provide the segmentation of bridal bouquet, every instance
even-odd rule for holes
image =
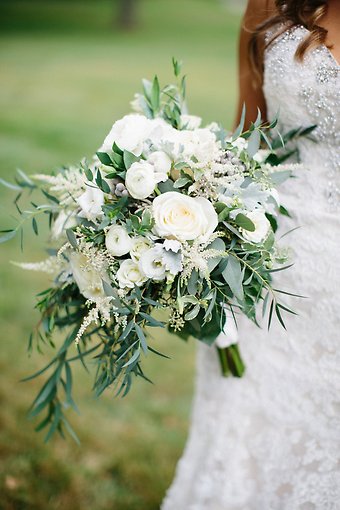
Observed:
[[[127,394],[135,375],[147,379],[142,367],[143,357],[150,353],[165,356],[151,345],[146,328],[164,327],[184,338],[192,336],[218,349],[223,375],[242,376],[245,369],[238,347],[227,330],[241,311],[256,323],[257,304],[262,302],[264,313],[268,304],[269,325],[274,314],[283,325],[282,311],[293,312],[279,301],[271,283],[272,272],[284,268],[288,252],[277,245],[275,235],[278,213],[288,214],[281,205],[276,186],[291,175],[276,153],[279,142],[269,136],[276,123],[264,125],[259,118],[248,130],[243,131],[244,115],[235,133],[229,135],[216,122],[201,128],[201,118],[187,114],[185,106],[185,79],[180,77],[180,63],[173,61],[177,85],[160,86],[156,76],[152,82],[143,80],[143,94],[137,94],[132,104],[136,113],[129,114],[116,122],[92,160],[58,170],[52,174],[27,175],[20,170],[15,184],[2,183],[19,191],[15,202],[22,218],[17,227],[3,232],[1,242],[23,231],[23,223],[28,220],[38,235],[38,217],[48,216],[51,246],[48,257],[43,262],[18,264],[26,269],[46,271],[53,282],[50,287],[39,294],[37,306],[42,318],[30,339],[30,346],[50,343],[57,351],[48,364],[29,379],[50,371],[49,376],[32,405],[30,417],[45,411],[46,415],[37,428],[48,427],[47,440],[55,431],[72,430],[64,414],[66,406],[76,407],[72,397],[72,365],[76,362],[86,363],[87,358],[95,359],[97,366],[94,387],[97,396],[110,386],[119,394]],[[18,201],[24,190],[42,192],[43,203],[31,202],[32,209],[21,211]],[[65,333],[64,342],[56,346],[51,338],[57,329]],[[259,148],[263,141],[267,146],[266,150]],[[155,316],[156,309],[164,312]]]

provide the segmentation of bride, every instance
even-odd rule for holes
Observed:
[[[240,104],[246,103],[249,123],[256,115],[257,105],[269,120],[280,110],[280,127],[283,132],[301,126],[318,125],[313,133],[314,140],[304,138],[297,144],[303,168],[296,172],[296,177],[283,185],[281,192],[284,206],[290,211],[291,217],[282,219],[282,230],[287,231],[297,227],[284,241],[294,248],[294,266],[287,272],[277,273],[278,287],[305,295],[307,299],[295,300],[292,305],[300,314],[286,319],[287,333],[277,324],[268,331],[258,328],[245,319],[240,320],[238,334],[243,355],[248,367],[244,378],[222,378],[215,350],[202,343],[198,347],[198,368],[190,434],[184,453],[177,466],[175,478],[161,506],[165,510],[340,510],[340,261],[340,0],[276,0],[275,5],[263,0],[249,0],[240,40]]]

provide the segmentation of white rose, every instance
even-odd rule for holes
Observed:
[[[126,254],[130,251],[131,247],[131,239],[128,234],[125,228],[119,225],[112,225],[107,232],[105,241],[106,247],[109,253],[115,256],[122,256]]]
[[[161,151],[154,151],[147,159],[147,163],[153,164],[154,169],[154,173],[156,183],[165,181],[168,179],[168,175],[171,169],[171,160],[165,152]]]
[[[72,228],[77,225],[76,217],[74,213],[67,213],[63,210],[61,210],[58,215],[54,222],[52,227],[51,232],[52,239],[57,240],[64,236],[67,229]]]
[[[141,273],[139,266],[131,258],[126,260],[122,261],[116,275],[121,288],[126,288],[124,287],[133,288],[136,284],[136,286],[140,286],[144,284],[146,280],[145,275]]]
[[[255,230],[253,232],[245,230],[246,229],[241,229],[243,237],[248,241],[252,243],[260,243],[265,239],[268,234],[271,227],[270,223],[263,211],[257,210],[247,213],[246,216],[253,222],[255,226]]]
[[[154,172],[154,167],[145,161],[140,161],[132,164],[130,168],[127,170],[125,180],[125,185],[128,191],[133,198],[140,199],[144,199],[151,195],[155,189],[156,183]]]
[[[152,207],[153,215],[155,222],[154,230],[157,235],[164,238],[183,240],[193,240],[199,237],[204,240],[209,238],[214,231],[218,224],[218,216],[213,206],[207,199],[200,197],[191,197],[175,192],[167,192],[156,197],[153,202]]]
[[[148,239],[142,236],[138,236],[138,237],[133,238],[131,242],[132,245],[130,251],[130,255],[132,259],[134,262],[138,262],[143,252],[144,252],[152,247],[152,242]]]
[[[163,249],[161,245],[158,245],[146,251],[141,255],[139,263],[141,271],[146,277],[154,280],[159,281],[164,279],[166,275],[166,267],[163,258]]]
[[[121,119],[114,123],[102,146],[101,146],[100,151],[107,152],[111,151],[114,143],[122,150],[126,150],[137,156],[142,155],[145,140],[148,136],[150,129],[150,120],[143,115],[137,114],[130,114],[125,116]]]
[[[104,205],[104,193],[97,187],[91,185],[86,187],[85,192],[81,194],[79,198],[77,198],[77,202],[81,208],[80,216],[85,218],[90,221],[94,221],[103,215],[102,209],[102,205]]]
[[[202,122],[202,118],[198,116],[185,114],[182,114],[180,120],[181,118],[181,125],[186,129],[190,130],[194,130],[199,128]]]
[[[102,275],[99,274],[92,269],[88,267],[89,262],[85,255],[77,252],[72,252],[69,257],[70,265],[72,272],[73,277],[81,293],[84,297],[93,301],[96,301],[97,298],[105,297],[102,282]]]

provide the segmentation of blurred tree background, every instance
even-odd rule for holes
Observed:
[[[46,172],[63,163],[76,161],[95,152],[115,119],[129,112],[129,102],[140,87],[140,79],[158,74],[163,84],[171,78],[171,56],[183,60],[188,78],[189,107],[191,112],[202,116],[204,121],[219,120],[228,128],[233,119],[236,97],[236,59],[237,35],[243,2],[209,0],[0,0],[0,176],[10,181],[17,167],[29,172]],[[34,423],[26,420],[26,411],[42,381],[19,383],[20,379],[38,369],[47,353],[26,355],[27,337],[37,318],[33,309],[36,293],[48,286],[46,276],[22,271],[9,264],[9,260],[34,261],[44,258],[42,238],[31,238],[21,254],[17,240],[1,245],[0,300],[2,345],[0,363],[0,509],[5,510],[86,510],[156,510],[174,474],[176,463],[181,454],[187,434],[194,378],[194,341],[187,344],[172,336],[154,333],[156,346],[173,358],[169,361],[149,356],[146,365],[154,386],[140,380],[126,399],[114,399],[108,394],[96,401],[91,395],[91,375],[80,368],[76,371],[76,394],[81,414],[69,416],[81,440],[81,446],[56,438],[46,445],[42,435],[34,432]],[[12,195],[6,188],[0,188],[1,230],[14,225]]]

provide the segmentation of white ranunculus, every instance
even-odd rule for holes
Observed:
[[[104,204],[104,194],[99,188],[92,185],[87,185],[85,191],[77,198],[77,202],[81,208],[80,216],[85,218],[90,221],[94,221],[99,218],[103,215],[102,208]]]
[[[89,262],[85,255],[77,252],[72,252],[69,257],[72,274],[81,294],[86,298],[95,301],[99,298],[105,297],[102,282],[102,275],[88,267]]]
[[[105,241],[106,247],[109,253],[117,257],[122,256],[126,254],[130,251],[132,243],[130,238],[125,228],[119,225],[112,225],[107,232]]]
[[[151,153],[146,162],[152,164],[154,168],[154,173],[156,183],[165,181],[168,179],[168,175],[171,169],[171,160],[165,152],[161,151],[156,151]]]
[[[183,240],[193,240],[199,238],[203,241],[209,238],[216,228],[218,224],[218,216],[213,206],[207,199],[200,197],[191,197],[175,192],[167,192],[156,197],[153,202],[152,209],[155,225],[154,230],[157,235],[164,238]]]
[[[124,287],[132,288],[136,285],[137,286],[141,286],[145,282],[147,278],[145,276],[141,271],[137,263],[130,259],[126,259],[121,263],[116,275],[121,288],[126,288]]]
[[[133,198],[140,199],[144,199],[151,195],[155,189],[156,183],[154,171],[154,167],[150,164],[145,161],[140,161],[132,164],[130,168],[127,170],[125,180],[125,185],[128,191]]]
[[[186,129],[190,130],[194,130],[199,128],[202,122],[202,118],[198,116],[186,114],[182,114],[180,119],[181,121],[181,125]]]
[[[146,251],[141,255],[139,263],[142,273],[148,278],[158,281],[163,280],[166,276],[166,267],[163,258],[163,249],[161,245],[156,245],[156,246]]]
[[[271,227],[270,223],[266,216],[264,212],[260,210],[254,210],[254,211],[246,213],[246,216],[253,222],[255,226],[255,230],[252,232],[241,228],[244,239],[252,243],[261,243],[267,236]]]
[[[150,129],[150,121],[144,115],[136,114],[129,114],[114,123],[102,146],[101,146],[100,151],[105,152],[111,151],[114,143],[122,150],[126,150],[132,153],[136,156],[140,156],[142,154],[145,140],[148,136]]]
[[[131,243],[130,255],[131,257],[134,262],[138,262],[143,252],[144,252],[149,249],[153,246],[153,244],[150,240],[145,237],[141,236],[136,236],[138,237],[132,238]]]
[[[77,221],[74,212],[68,213],[67,214],[65,210],[61,210],[53,223],[51,230],[51,236],[53,240],[57,240],[64,236],[67,229],[72,228],[77,225]]]

